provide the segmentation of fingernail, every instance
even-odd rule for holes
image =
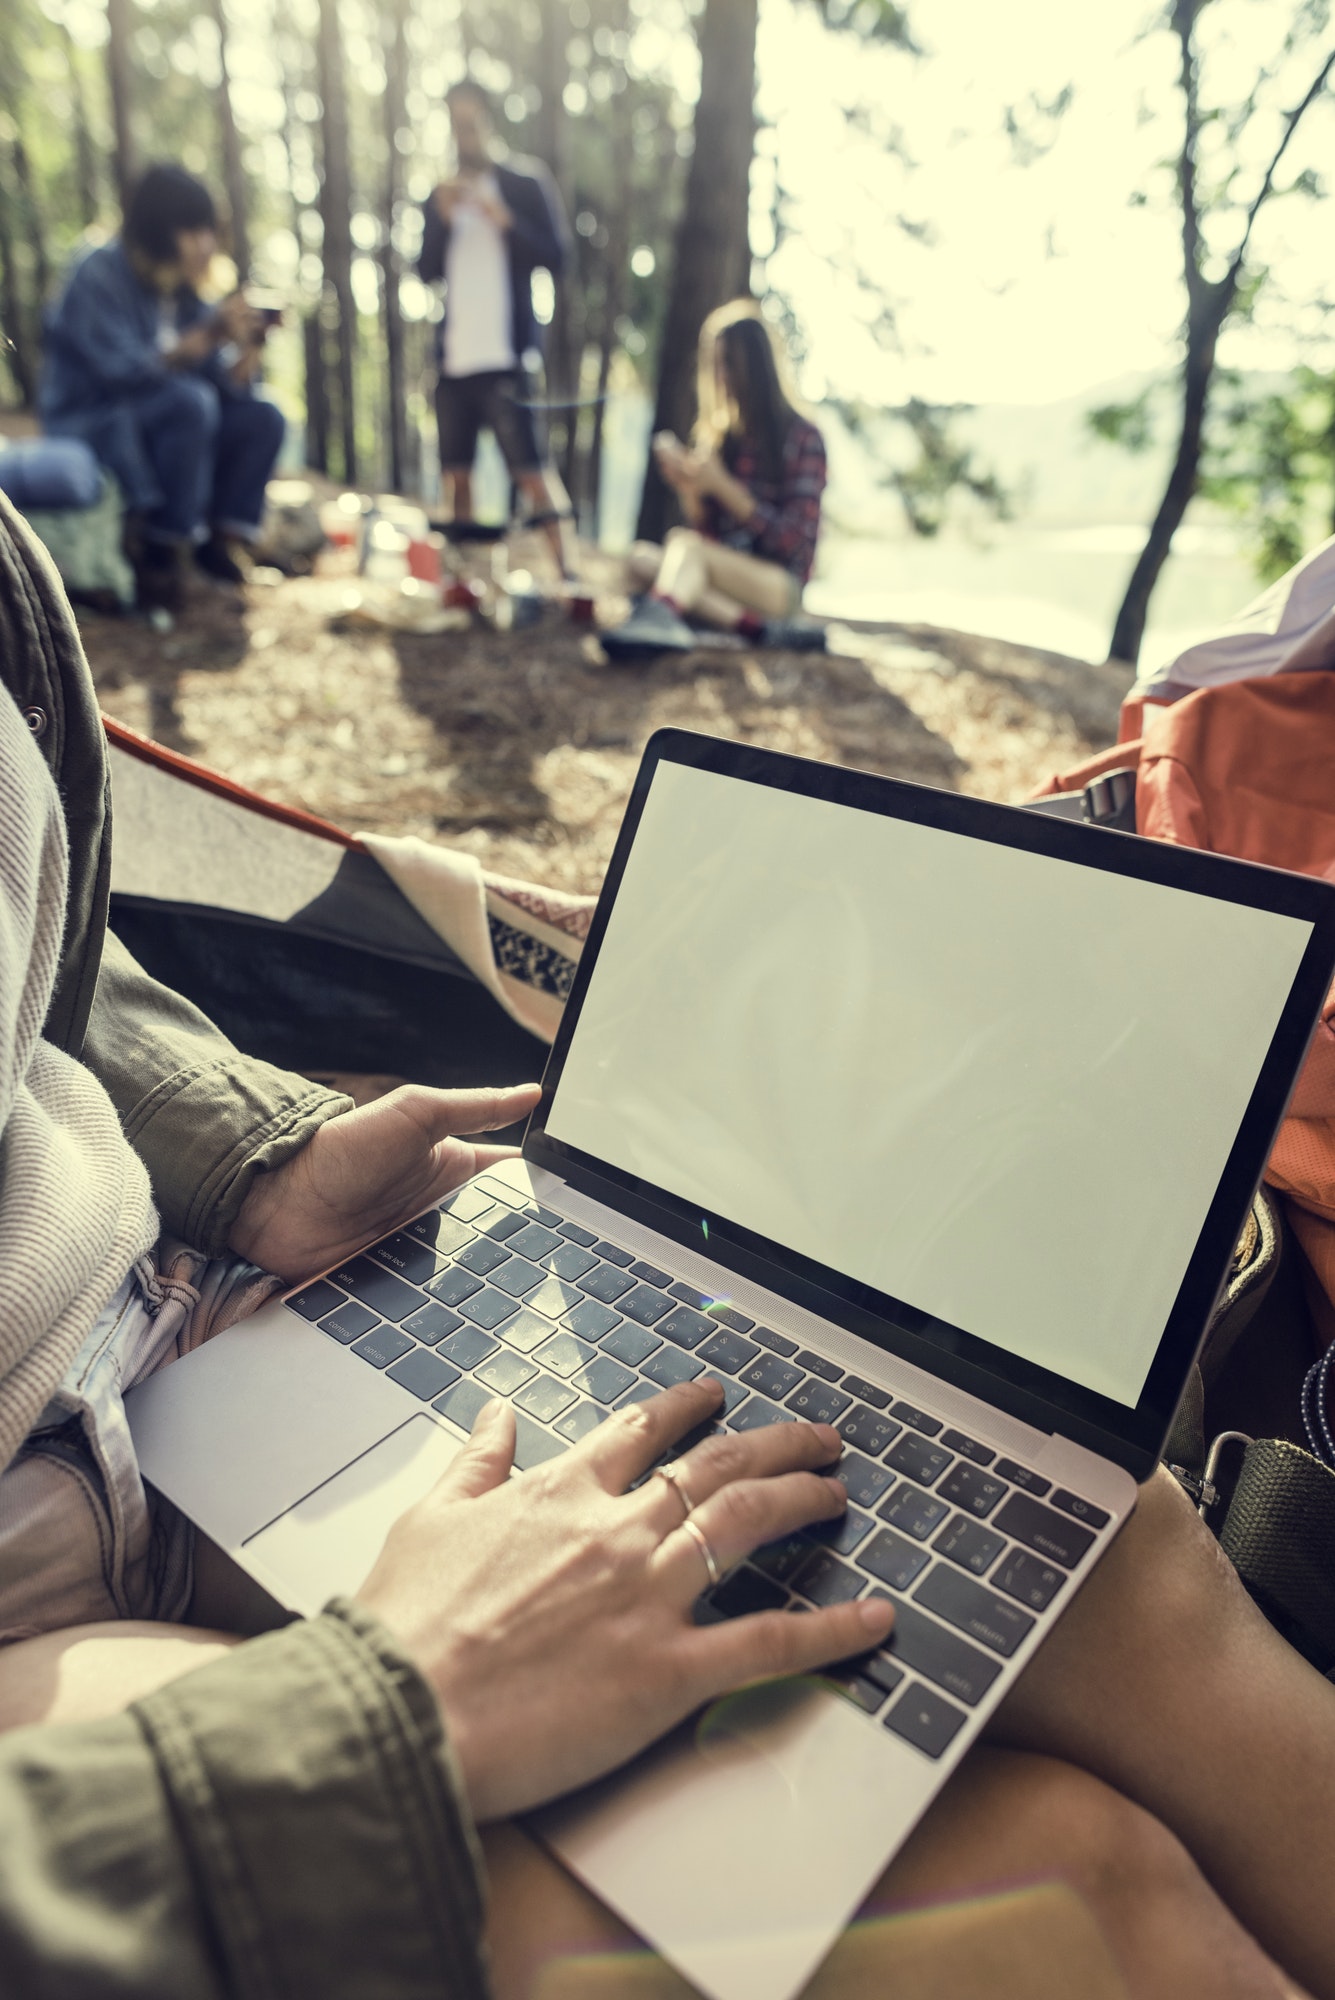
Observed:
[[[822,1445],[828,1450],[841,1453],[843,1441],[833,1426],[827,1423],[815,1423],[812,1427]]]
[[[887,1629],[893,1617],[894,1606],[886,1600],[874,1597],[858,1601],[857,1608],[862,1624],[869,1630],[879,1631]]]

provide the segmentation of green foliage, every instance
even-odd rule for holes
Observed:
[[[1087,411],[1085,421],[1093,435],[1105,441],[1116,444],[1134,454],[1142,454],[1155,443],[1155,414],[1153,406],[1156,399],[1157,384],[1149,384],[1133,399],[1125,403],[1100,406]]]
[[[1201,494],[1241,516],[1248,524],[1258,574],[1267,582],[1289,569],[1314,542],[1327,537],[1335,526],[1335,373],[1302,366],[1283,386],[1257,393],[1236,376],[1227,381],[1213,423],[1200,485]]]
[[[890,0],[813,0],[827,26],[851,31],[868,40],[899,47],[914,53],[921,53],[911,34],[907,9]]]
[[[933,539],[948,522],[960,497],[970,500],[996,520],[1010,519],[1012,497],[993,470],[980,464],[974,447],[959,439],[957,420],[970,412],[971,404],[935,405],[913,397],[900,407],[874,408],[851,400],[834,403],[847,429],[881,466],[877,483],[898,495],[910,530],[920,538]]]

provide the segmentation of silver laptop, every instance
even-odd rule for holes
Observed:
[[[699,1603],[704,1620],[888,1592],[898,1614],[889,1644],[824,1679],[733,1696],[613,1778],[536,1816],[536,1827],[566,1865],[714,2000],[787,2000],[808,1977],[1124,1522],[1158,1455],[1335,966],[1335,891],[1320,882],[672,730],[646,751],[522,1156],[146,1383],[129,1400],[145,1474],[283,1604],[305,1614],[364,1581],[391,1522],[435,1481],[492,1395],[513,1399],[521,1472],[567,1449],[617,1406],[709,1369],[727,1390],[720,1421],[740,1430],[802,1416],[835,1422],[845,1439],[846,1518],[760,1550]]]

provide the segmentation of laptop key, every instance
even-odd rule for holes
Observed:
[[[727,1428],[739,1431],[747,1431],[764,1427],[777,1422],[796,1422],[791,1413],[757,1395],[752,1395],[727,1418]]]
[[[837,1421],[836,1428],[843,1439],[873,1457],[880,1457],[901,1433],[902,1426],[890,1418],[881,1416],[859,1403],[855,1403]]]
[[[461,1302],[460,1309],[462,1316],[487,1330],[495,1329],[504,1320],[514,1315],[517,1303],[510,1296],[489,1287]]]
[[[749,1393],[745,1386],[728,1377],[715,1375],[713,1379],[717,1380],[723,1392],[721,1411],[724,1417],[729,1416],[747,1397]]]
[[[1000,1662],[967,1643],[953,1631],[916,1610],[913,1604],[896,1599],[896,1622],[882,1649],[893,1661],[920,1674],[971,1707],[985,1696],[1002,1670]]]
[[[875,1714],[886,1700],[886,1695],[876,1684],[855,1671],[844,1669],[826,1670],[827,1677],[834,1681],[840,1692],[868,1714]]]
[[[865,1580],[860,1574],[825,1549],[818,1549],[798,1573],[793,1587],[811,1602],[819,1606],[831,1606],[850,1601],[861,1593]]]
[[[482,1280],[470,1272],[455,1266],[443,1271],[427,1288],[433,1298],[450,1307],[456,1307],[482,1289]]]
[[[559,1285],[560,1281],[548,1279],[546,1275],[539,1267],[522,1257],[512,1255],[492,1276],[491,1283],[517,1300],[532,1292],[545,1282]],[[569,1302],[574,1302],[577,1295],[571,1292]]]
[[[479,1189],[499,1201],[513,1208],[520,1208],[525,1200],[524,1195],[507,1184],[490,1176],[485,1176],[478,1179],[476,1184]]]
[[[911,1482],[903,1481],[877,1511],[881,1518],[892,1523],[916,1539],[925,1540],[942,1522],[950,1510],[945,1502],[923,1491]]]
[[[904,1670],[881,1653],[863,1657],[858,1663],[858,1670],[886,1693],[893,1692],[905,1679]]]
[[[492,1199],[476,1182],[470,1182],[452,1193],[442,1205],[451,1214],[466,1223],[485,1215],[495,1206]]]
[[[559,1332],[536,1350],[534,1358],[553,1373],[563,1378],[573,1375],[576,1370],[595,1357],[597,1349],[567,1332]]]
[[[799,1349],[793,1358],[797,1364],[828,1383],[839,1383],[843,1372],[837,1364],[809,1350]]]
[[[560,1247],[562,1239],[551,1230],[543,1227],[537,1223],[529,1223],[508,1239],[507,1247],[520,1256],[533,1260],[546,1255]]]
[[[570,1442],[576,1442],[598,1426],[606,1418],[606,1411],[593,1402],[580,1401],[557,1420],[553,1427],[557,1433]]]
[[[629,1322],[621,1321],[600,1343],[604,1351],[628,1366],[638,1367],[663,1344],[657,1335]]]
[[[489,1216],[479,1219],[476,1227],[489,1239],[498,1242],[506,1242],[527,1226],[524,1217],[503,1209],[496,1209]]]
[[[996,1456],[994,1451],[967,1435],[953,1428],[948,1428],[941,1435],[940,1443],[980,1466],[988,1467]]]
[[[463,1324],[461,1316],[434,1300],[424,1305],[402,1323],[403,1329],[425,1345],[433,1347]]]
[[[580,1290],[607,1305],[616,1303],[622,1296],[633,1288],[635,1281],[611,1265],[603,1263],[596,1266],[580,1280]]]
[[[754,1343],[725,1329],[712,1331],[709,1339],[696,1351],[711,1369],[723,1371],[728,1374],[736,1374],[756,1357],[759,1351]]]
[[[795,1534],[767,1544],[752,1552],[749,1562],[778,1583],[788,1584],[811,1555],[812,1545],[805,1535]]]
[[[740,1337],[724,1333],[719,1335],[713,1321],[702,1314],[684,1305],[678,1304],[674,1310],[656,1322],[656,1330],[684,1349],[694,1349],[708,1336],[736,1339]],[[630,1310],[624,1300],[621,1309]]]
[[[466,1325],[440,1343],[437,1351],[462,1370],[470,1370],[497,1350],[497,1342],[476,1328]]]
[[[498,1327],[499,1336],[506,1345],[523,1354],[531,1354],[545,1341],[552,1337],[553,1331],[551,1322],[524,1307],[515,1316]]]
[[[800,1417],[815,1423],[834,1423],[848,1407],[851,1399],[842,1391],[809,1377],[786,1400],[787,1406]]]
[[[830,1469],[832,1476],[839,1478],[846,1488],[850,1502],[865,1508],[873,1507],[894,1482],[896,1476],[886,1468],[846,1450],[839,1461]]]
[[[1110,1518],[1109,1513],[1094,1504],[1064,1489],[1058,1489],[1052,1493],[1050,1504],[1094,1529],[1100,1529],[1106,1526]]]
[[[858,1558],[860,1566],[896,1591],[907,1591],[931,1559],[927,1550],[888,1529],[882,1529],[861,1548]]]
[[[581,1303],[582,1295],[572,1286],[557,1276],[549,1275],[525,1295],[525,1305],[553,1319],[558,1318]]]
[[[470,1434],[481,1411],[493,1399],[492,1392],[475,1381],[465,1376],[435,1399],[432,1407]]]
[[[531,1199],[522,1202],[521,1211],[523,1216],[538,1223],[549,1231],[558,1230],[563,1219],[556,1213]]]
[[[618,1399],[615,1407],[619,1408],[649,1400],[662,1392],[655,1385],[637,1376],[630,1388]],[[650,1475],[646,1473],[638,1480],[634,1482],[635,1486],[642,1484]]]
[[[742,1372],[740,1379],[748,1387],[776,1400],[784,1398],[802,1381],[802,1371],[776,1357],[763,1353]]]
[[[757,1325],[743,1329],[750,1333],[753,1339],[773,1352],[785,1358],[795,1355],[798,1350],[798,1343],[768,1328]]]
[[[934,1437],[939,1434],[942,1428],[942,1421],[928,1415],[910,1403],[900,1400],[892,1405],[891,1413],[903,1422],[928,1437]]]
[[[1008,1458],[998,1459],[994,1469],[997,1475],[1041,1499],[1051,1491],[1051,1482],[1041,1477],[1028,1468]]]
[[[1006,1598],[999,1597],[958,1571],[945,1565],[936,1565],[914,1592],[915,1600],[1005,1658],[1009,1658],[1032,1630],[1035,1620]]]
[[[951,1454],[940,1447],[929,1444],[919,1436],[906,1434],[885,1454],[885,1463],[894,1469],[909,1476],[924,1486],[931,1486],[952,1462]]]
[[[423,1401],[430,1401],[453,1382],[460,1379],[459,1371],[432,1351],[416,1348],[387,1370],[389,1377],[408,1389]]]
[[[383,1318],[395,1323],[405,1318],[423,1302],[421,1292],[362,1255],[332,1274],[333,1282],[372,1308]]]
[[[378,1369],[384,1369],[414,1348],[413,1340],[393,1327],[380,1323],[377,1327],[357,1341],[350,1350]]]
[[[511,1396],[537,1373],[535,1366],[528,1360],[505,1349],[500,1349],[474,1370],[475,1379],[484,1384],[495,1394],[507,1397]]]
[[[601,1355],[576,1372],[572,1379],[575,1388],[600,1403],[611,1404],[626,1392],[636,1381],[633,1371],[607,1355]],[[650,1393],[656,1393],[649,1384]]]
[[[1005,1545],[1004,1538],[963,1515],[955,1515],[936,1538],[932,1547],[952,1561],[976,1575],[984,1575]]]
[[[592,1299],[582,1299],[578,1305],[561,1314],[561,1324],[582,1338],[597,1342],[622,1323],[620,1316]]]
[[[559,1226],[559,1233],[582,1248],[591,1249],[597,1242],[596,1232],[570,1221],[562,1221]]]
[[[314,1322],[344,1302],[345,1293],[326,1281],[320,1280],[302,1289],[286,1301],[287,1305],[305,1319]]]
[[[549,1254],[538,1260],[544,1268],[559,1278],[573,1282],[593,1268],[598,1261],[590,1251],[570,1242],[565,1242]]]
[[[740,1566],[709,1593],[709,1601],[725,1619],[781,1608],[787,1602],[787,1593],[782,1586],[748,1566]]]
[[[414,1284],[424,1284],[435,1275],[439,1260],[430,1248],[403,1230],[371,1246],[368,1254],[397,1275]]]
[[[514,1464],[521,1471],[528,1471],[539,1464],[562,1454],[570,1447],[561,1437],[542,1427],[521,1411],[517,1410],[515,1415],[516,1433]]]
[[[664,1284],[670,1297],[695,1309],[703,1311],[710,1309],[716,1304],[715,1295],[700,1290],[682,1281],[675,1281]]]
[[[619,1312],[642,1325],[652,1325],[668,1312],[672,1302],[663,1292],[644,1284],[639,1284],[617,1300]]]
[[[958,1507],[980,1519],[985,1518],[1007,1490],[1003,1483],[968,1462],[957,1460],[950,1472],[940,1481],[936,1489],[940,1495]]]
[[[831,1520],[811,1525],[807,1532],[816,1543],[845,1555],[852,1554],[864,1540],[875,1524],[868,1515],[849,1506],[842,1515]]]
[[[934,1760],[939,1758],[949,1746],[965,1720],[964,1714],[932,1691],[917,1684],[912,1684],[883,1718],[883,1726]]]
[[[380,1322],[377,1314],[354,1300],[348,1300],[319,1322],[321,1329],[346,1346],[356,1340]]]
[[[481,1277],[485,1277],[509,1261],[509,1252],[489,1237],[478,1236],[456,1253],[454,1260],[455,1267],[461,1267]]]
[[[1013,1493],[999,1509],[992,1526],[1064,1568],[1072,1568],[1082,1559],[1094,1540],[1093,1533],[1024,1493]]]
[[[473,1239],[474,1233],[465,1223],[437,1209],[433,1209],[406,1225],[406,1231],[445,1257],[452,1256]]]
[[[731,1305],[715,1300],[709,1307],[710,1316],[734,1332],[745,1334],[751,1333],[755,1325],[754,1321]]]
[[[641,1365],[641,1372],[647,1379],[664,1388],[692,1379],[703,1373],[703,1363],[693,1356],[674,1347],[664,1344]]]
[[[1031,1610],[1043,1611],[1066,1582],[1065,1573],[1042,1562],[1037,1556],[1019,1549],[1013,1549],[990,1578],[991,1586],[1013,1597]]]
[[[551,1423],[577,1399],[577,1392],[566,1383],[546,1374],[540,1373],[515,1393],[514,1406],[542,1423]]]
[[[888,1393],[854,1374],[846,1374],[843,1379],[843,1386],[853,1395],[876,1410],[886,1410],[891,1399]]]
[[[646,1261],[641,1260],[630,1264],[629,1269],[632,1276],[661,1289],[669,1287],[673,1281],[670,1273],[661,1270]]]
[[[632,1255],[620,1247],[599,1238],[592,1246],[597,1255],[609,1263],[621,1267],[627,1267],[634,1261]]]

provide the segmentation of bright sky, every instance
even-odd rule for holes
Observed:
[[[932,400],[1048,402],[1131,372],[1164,367],[1182,308],[1180,250],[1162,176],[1150,207],[1130,206],[1132,191],[1157,187],[1153,164],[1171,152],[1179,127],[1174,42],[1163,32],[1144,34],[1149,0],[1017,0],[916,0],[910,10],[915,34],[930,56],[921,62],[895,51],[855,52],[850,38],[828,34],[803,0],[761,0],[760,113],[775,129],[760,135],[789,194],[789,236],[771,260],[772,281],[792,298],[809,337],[808,394],[829,388],[892,403],[913,392]],[[1294,302],[1307,301],[1331,282],[1335,256],[1330,204],[1293,199],[1268,209],[1255,239]],[[1204,16],[1214,35],[1205,82],[1233,98],[1276,53],[1288,0],[1221,0]],[[1310,346],[1318,321],[1293,305],[1272,326],[1226,337],[1220,359],[1258,368],[1332,357]],[[1002,122],[1006,105],[1051,100],[1069,81],[1076,95],[1060,126],[1034,124],[1051,149],[1029,166],[1017,165]],[[872,308],[847,273],[850,251],[896,297],[903,355],[884,352],[866,329]],[[1284,167],[1326,166],[1335,153],[1335,111],[1329,97],[1309,111]],[[1283,71],[1269,102],[1283,108],[1299,98],[1320,62],[1311,52]],[[913,167],[902,166],[880,138],[852,129],[843,109],[860,103],[883,133],[898,126]],[[770,157],[757,175],[755,240],[763,248],[774,165]],[[914,243],[893,225],[897,215],[934,224],[935,244]],[[1274,121],[1258,122],[1253,145],[1273,137]]]

